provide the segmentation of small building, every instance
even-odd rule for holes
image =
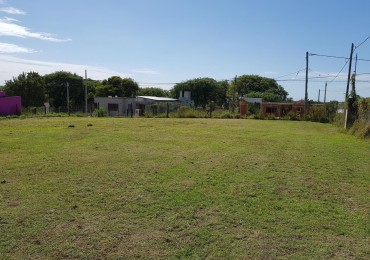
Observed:
[[[169,112],[169,110],[173,110],[175,105],[179,103],[179,99],[170,98],[166,97],[146,96],[137,96],[137,104],[136,108],[140,110],[135,112],[136,115],[143,115],[147,112],[150,112],[154,114],[161,113]]]
[[[194,106],[194,102],[191,98],[191,91],[186,91],[182,90],[180,91],[179,100],[181,105],[184,106]]]
[[[137,96],[136,98],[118,97],[95,97],[94,100],[96,108],[104,108],[107,112],[109,116],[143,116],[147,112],[157,113],[160,109],[163,104],[166,106],[165,110],[167,110],[168,104],[177,104],[179,100],[171,98],[164,97],[146,96]]]
[[[249,109],[251,106],[251,105],[258,109],[260,109],[261,105],[263,102],[262,98],[247,98],[241,97],[240,100],[240,113],[242,116],[250,114],[249,113]]]
[[[5,92],[4,91],[0,91],[0,116],[13,115],[20,115],[21,113],[22,108],[21,101],[21,96],[7,96]]]
[[[114,97],[108,96],[110,97],[95,97],[94,100],[96,109],[97,108],[102,108],[107,111],[109,117],[110,116],[127,116],[131,114],[131,112],[134,113],[133,109],[136,107],[135,98],[119,97]]]
[[[262,115],[273,115],[276,117],[282,117],[286,116],[290,112],[292,112],[299,115],[303,115],[305,111],[304,110],[304,101],[292,102],[266,102],[261,98],[248,98],[240,97],[240,115],[249,115],[249,108],[253,105],[255,109],[258,109]]]

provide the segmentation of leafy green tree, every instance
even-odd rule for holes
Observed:
[[[351,127],[358,117],[358,99],[361,98],[357,95],[355,85],[355,75],[354,73],[351,77],[351,87],[352,85],[351,91],[346,100],[347,102],[348,109],[347,122],[347,127]]]
[[[100,85],[99,83],[96,87],[96,96],[121,96],[123,95],[122,86],[122,78],[118,76],[113,76],[105,80],[103,80]]]
[[[245,97],[252,98],[261,98],[265,101],[270,102],[282,101],[276,94],[269,91],[265,92],[251,92],[246,95],[245,96]]]
[[[217,103],[216,104],[221,107],[228,108],[227,95],[228,89],[230,84],[229,83],[227,80],[222,80],[224,81],[218,81],[217,96],[218,98],[216,99]]]
[[[238,93],[239,97],[259,97],[263,98],[267,101],[276,101],[274,102],[286,101],[288,94],[282,86],[281,86],[273,79],[268,78],[255,75],[244,75],[237,78],[233,84],[234,92]]]
[[[85,89],[84,85],[83,78],[75,74],[70,73],[62,71],[58,71],[44,76],[45,81],[46,93],[48,97],[50,104],[55,107],[67,106],[67,82],[69,85],[69,96],[71,105],[83,105],[85,101]]]
[[[123,97],[135,97],[139,89],[138,83],[133,80],[134,79],[128,78],[124,78],[122,81]]]
[[[140,96],[151,96],[164,97],[168,97],[170,96],[170,92],[168,90],[160,89],[162,88],[152,87],[148,87],[146,88],[139,88],[137,95]]]
[[[86,84],[87,88],[87,95],[88,111],[92,111],[94,108],[94,99],[96,91],[97,86],[101,85],[101,82],[97,80],[93,80],[89,78],[90,79],[87,79],[83,82]]]
[[[232,81],[231,82],[227,90],[227,102],[229,110],[233,111],[231,112],[236,112],[236,109],[239,108],[239,96],[237,92],[236,83],[236,79]]]
[[[2,89],[10,96],[22,96],[22,104],[24,107],[37,106],[43,106],[44,100],[44,92],[45,90],[44,85],[44,81],[43,77],[36,72],[32,72],[24,73],[24,72],[17,77],[13,77],[13,80],[6,81],[5,85]]]
[[[136,96],[136,94],[139,88],[138,84],[132,79],[130,78],[126,78],[122,79],[121,77],[117,76],[113,76],[105,80],[103,80],[101,84],[97,86],[96,87],[96,96],[113,96],[128,97],[132,97]]]
[[[93,80],[89,78],[83,82],[86,84],[87,88],[88,99],[88,103],[92,103],[94,102],[94,97],[96,92],[96,88],[101,84],[101,82],[97,80]],[[92,102],[91,101],[92,98]]]
[[[211,78],[198,78],[179,83],[174,86],[170,91],[172,97],[178,98],[180,91],[191,91],[191,96],[194,102],[195,106],[203,107],[204,108],[213,101],[216,105],[221,106],[225,103],[226,92],[227,90],[226,86],[226,82],[219,82]]]

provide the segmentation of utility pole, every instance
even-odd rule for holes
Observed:
[[[306,52],[306,72],[305,89],[305,95],[304,108],[304,112],[305,116],[306,116],[308,108],[308,66],[309,60],[308,58],[309,54],[310,53]]]
[[[351,49],[349,64],[349,67],[347,83],[346,93],[345,97],[345,101],[347,102],[349,90],[350,79],[351,77],[351,71],[352,61],[354,45],[352,42]],[[347,128],[348,124],[348,120],[350,115],[349,114],[348,105],[347,103],[347,107],[345,111],[345,122],[344,127]]]
[[[326,99],[327,87],[327,81],[325,84],[324,100],[324,103],[326,103]]]
[[[84,81],[85,89],[85,112],[88,117],[88,110],[87,95],[87,70],[85,70],[85,83]]]
[[[232,92],[233,92],[232,95],[232,111],[234,114],[235,110],[235,100],[236,96],[235,98],[236,87],[237,79],[237,74],[234,79],[234,88]],[[238,102],[239,106],[240,106],[240,105]]]
[[[321,90],[319,88],[318,95],[318,104],[320,101],[320,92]]]
[[[66,83],[67,93],[67,107],[68,115],[70,115],[70,106],[69,91],[69,82]]]
[[[349,91],[349,87],[351,75],[352,60],[354,47],[354,45],[352,42],[351,49],[349,64],[348,79],[347,81],[346,96],[345,95],[346,101],[348,96]]]

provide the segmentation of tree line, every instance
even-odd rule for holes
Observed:
[[[140,88],[138,83],[130,78],[122,78],[118,76],[113,76],[102,81],[98,80],[88,79],[85,80],[80,76],[69,72],[60,71],[42,76],[36,72],[23,73],[6,82],[0,89],[4,91],[9,95],[22,97],[22,103],[24,107],[34,107],[43,106],[45,102],[49,102],[52,107],[67,107],[67,86],[69,89],[69,98],[71,106],[83,106],[85,102],[85,87],[86,85],[88,96],[88,103],[94,103],[94,97],[101,96],[136,97],[137,96],[154,96],[178,98],[180,91],[191,91],[191,96],[195,106],[205,108],[211,103],[216,106],[229,109],[233,109],[238,103],[239,97],[247,97],[262,98],[267,101],[279,102],[286,101],[289,93],[273,79],[254,75],[242,75],[230,81],[224,80],[220,81],[210,78],[199,78],[188,80],[175,84],[170,90],[166,90],[156,87]]]

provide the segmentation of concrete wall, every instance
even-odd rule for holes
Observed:
[[[135,110],[136,106],[136,98],[113,97],[112,97],[96,97],[94,100],[100,109],[101,108],[105,109],[108,113],[109,116],[130,116],[127,112],[130,103],[131,104],[132,104],[133,109]],[[114,110],[110,110],[109,107],[112,107],[112,104],[118,105],[118,109],[116,111]]]

